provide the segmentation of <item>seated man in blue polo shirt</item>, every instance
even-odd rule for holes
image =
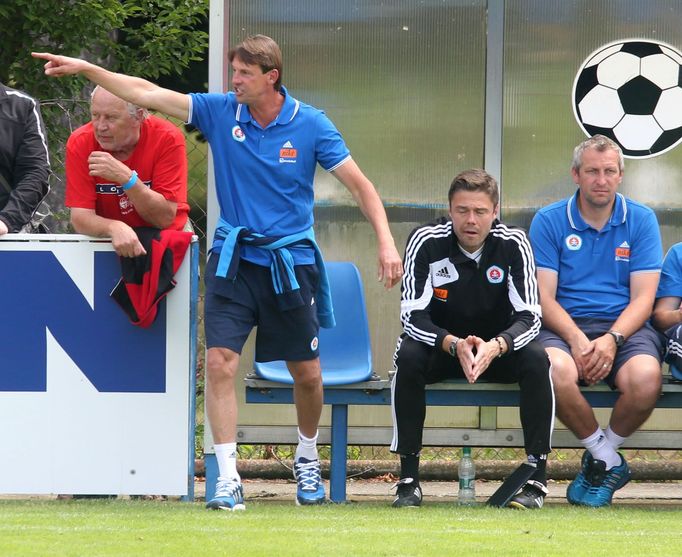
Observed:
[[[666,360],[670,365],[671,376],[678,381],[682,381],[682,246],[682,242],[671,247],[664,260],[652,318],[653,325],[664,333],[667,341],[667,349]]]
[[[649,323],[661,269],[662,249],[658,223],[652,210],[616,192],[623,176],[624,162],[621,148],[605,136],[597,135],[578,144],[574,151],[571,174],[578,188],[573,196],[545,207],[534,216],[529,235],[535,253],[544,326],[538,338],[545,347],[551,360],[558,418],[578,437],[585,448],[580,473],[568,487],[567,498],[571,504],[599,507],[610,504],[614,492],[630,480],[630,470],[618,448],[651,414],[660,392],[662,340]],[[605,431],[599,426],[592,408],[580,392],[579,385],[593,385],[602,380],[620,393]]]

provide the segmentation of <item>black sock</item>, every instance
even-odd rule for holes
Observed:
[[[545,486],[547,485],[546,472],[547,454],[542,454],[536,455],[530,454],[526,456],[529,463],[535,465],[536,469],[530,479],[541,482]]]
[[[406,455],[400,455],[401,468],[400,479],[409,478],[413,479],[415,485],[419,485],[419,454],[408,454]]]

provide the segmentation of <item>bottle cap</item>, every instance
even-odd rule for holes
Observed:
[[[463,450],[463,455],[468,456],[472,455],[471,454],[471,448],[469,447],[463,447],[462,452]]]

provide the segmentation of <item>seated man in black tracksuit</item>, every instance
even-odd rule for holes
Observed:
[[[498,222],[499,192],[495,179],[482,170],[468,170],[455,177],[448,193],[450,217],[416,228],[407,241],[401,299],[401,320],[404,330],[399,338],[394,359],[396,370],[393,380],[392,410],[395,431],[390,450],[401,455],[401,475],[393,507],[420,506],[422,494],[419,484],[419,459],[425,415],[424,386],[448,378],[465,377],[471,384],[484,375],[485,380],[500,382],[518,382],[521,390],[520,411],[528,462],[538,469],[509,505],[518,508],[541,508],[547,491],[545,471],[553,424],[554,399],[550,376],[550,363],[542,346],[534,340],[540,329],[541,314],[532,249],[524,231]]]

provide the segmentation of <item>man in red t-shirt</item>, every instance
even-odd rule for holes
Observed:
[[[118,98],[100,87],[96,87],[91,98],[91,122],[77,129],[69,137],[66,148],[66,192],[65,205],[71,209],[71,223],[76,232],[93,236],[110,237],[115,250],[120,256],[133,257],[146,254],[132,227],[148,226],[164,229],[182,230],[186,223],[189,209],[187,202],[187,163],[184,136],[178,128],[164,119],[148,115],[147,111]]]

